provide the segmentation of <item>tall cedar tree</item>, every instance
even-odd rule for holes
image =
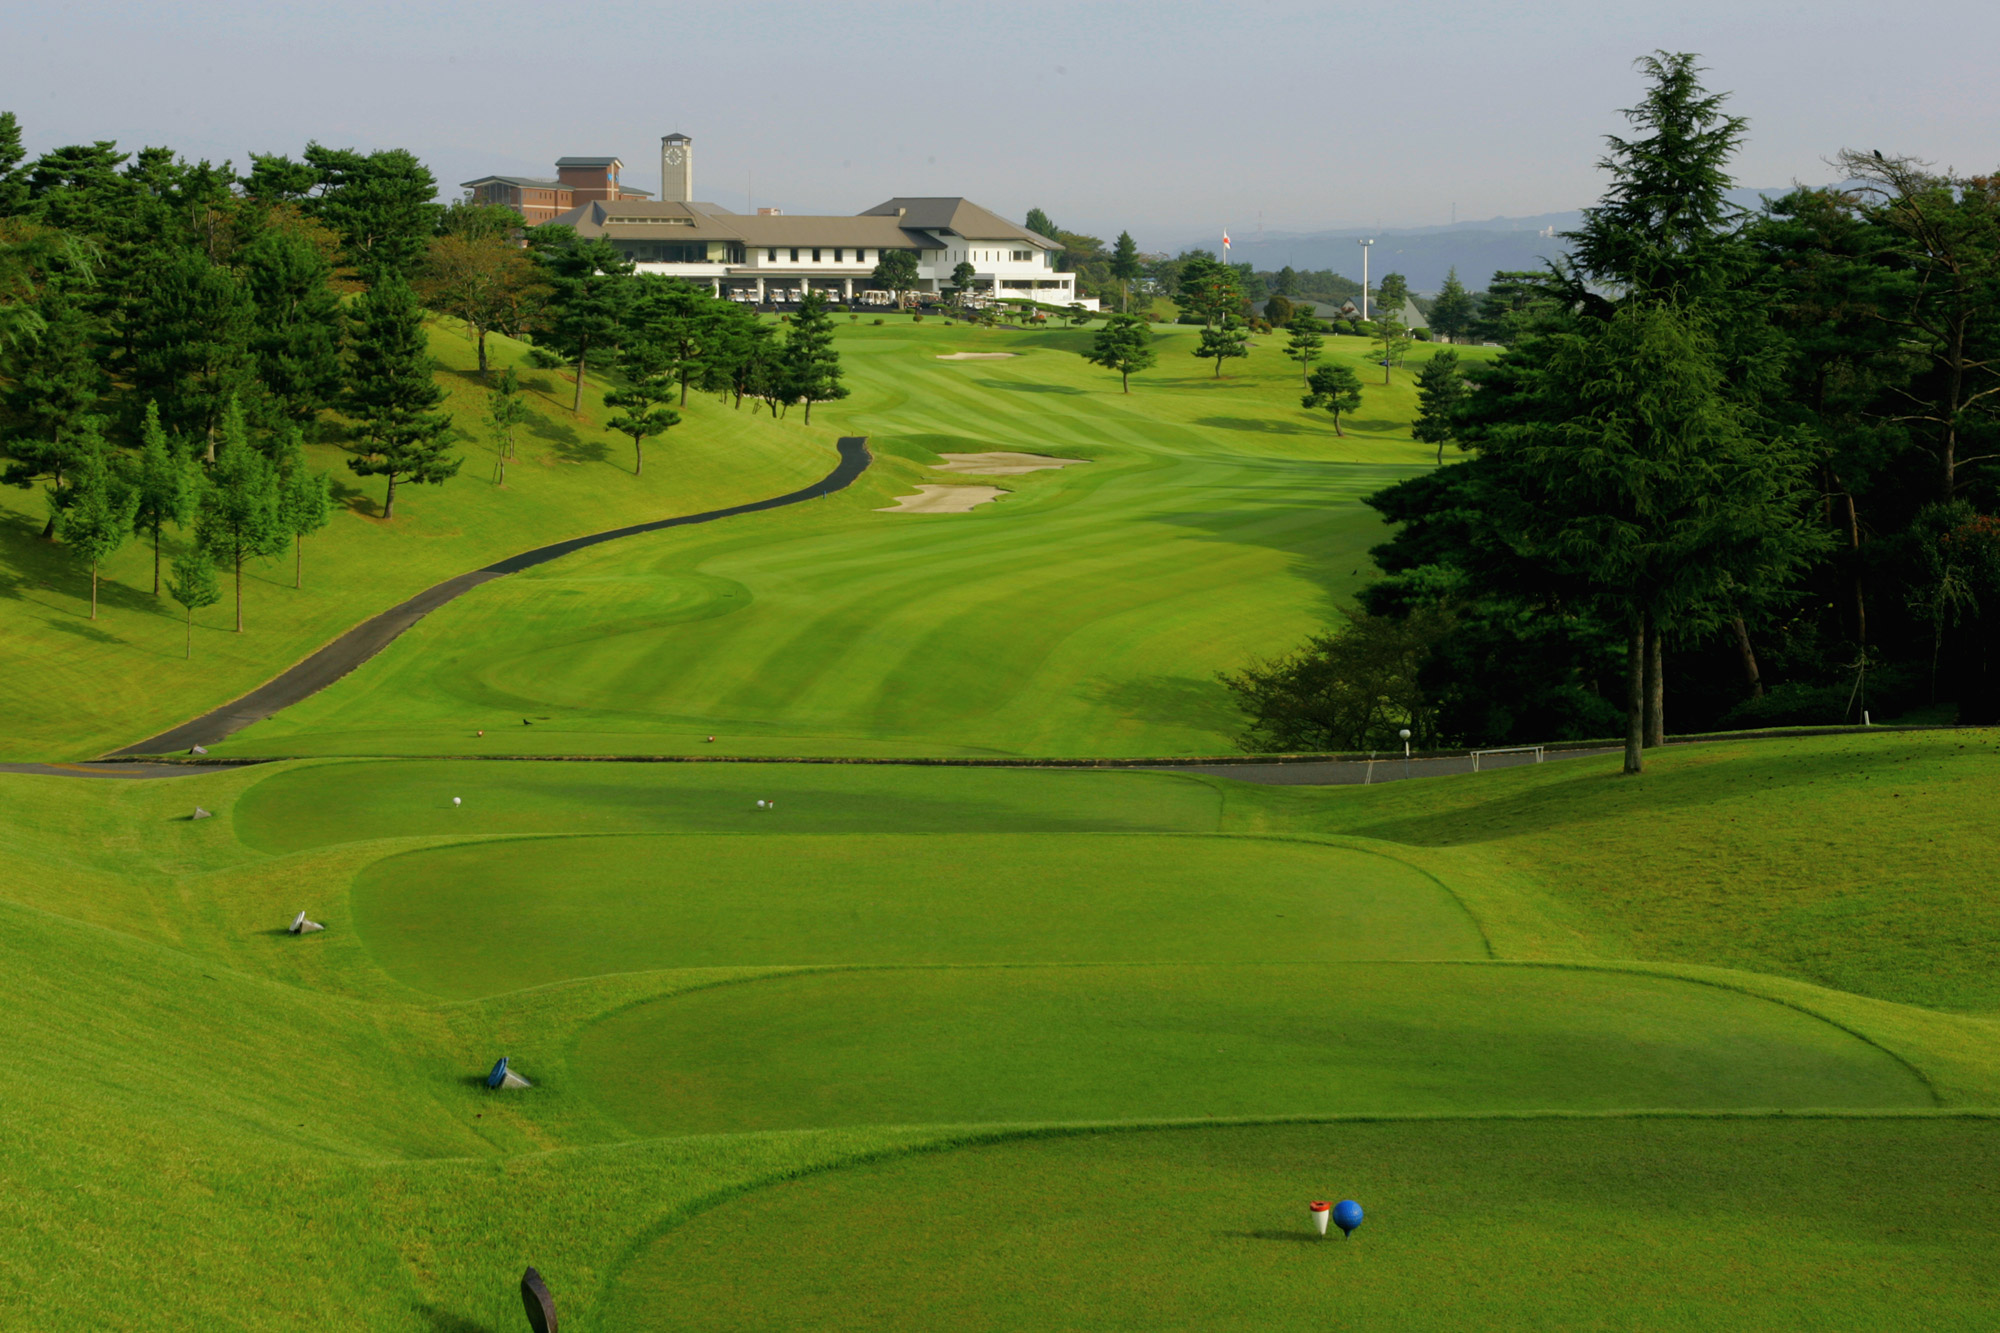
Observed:
[[[650,342],[628,341],[621,356],[621,368],[626,378],[625,386],[605,393],[604,402],[617,413],[606,422],[608,429],[632,436],[635,452],[635,477],[643,473],[643,440],[662,434],[682,420],[679,413],[669,406],[676,392],[672,361],[661,347]]]
[[[1308,391],[1301,399],[1301,406],[1308,409],[1323,409],[1331,413],[1337,436],[1344,436],[1341,421],[1342,416],[1357,409],[1361,402],[1362,388],[1359,378],[1351,367],[1338,363],[1317,367],[1308,378]]]
[[[1219,326],[1204,328],[1197,346],[1191,354],[1198,359],[1212,359],[1215,363],[1215,377],[1219,379],[1223,362],[1228,359],[1248,358],[1248,328],[1233,320],[1229,320]]]
[[[63,545],[89,570],[91,585],[91,620],[97,620],[99,575],[102,563],[131,536],[136,496],[114,466],[111,448],[98,432],[96,418],[86,418],[69,501],[61,511],[58,532]]]
[[[1730,402],[1713,339],[1695,318],[1673,306],[1631,302],[1605,320],[1582,320],[1574,331],[1552,334],[1530,412],[1487,431],[1482,450],[1493,466],[1482,475],[1481,502],[1487,516],[1517,556],[1548,578],[1598,602],[1628,633],[1626,773],[1641,773],[1650,720],[1660,718],[1657,668],[1647,669],[1663,630],[1696,627],[1740,587],[1760,587],[1788,576],[1816,549],[1822,535],[1803,518],[1809,497],[1806,457],[1785,442],[1767,442],[1746,429],[1742,411]]]
[[[25,209],[28,201],[28,184],[22,165],[26,157],[20,125],[14,112],[0,112],[0,218],[14,217]]]
[[[850,391],[841,381],[842,375],[838,352],[833,348],[833,325],[824,295],[812,293],[802,302],[788,333],[783,352],[784,374],[792,394],[805,404],[805,423],[809,425],[812,406],[817,403],[847,398]]]
[[[1733,181],[1726,167],[1748,131],[1745,119],[1722,113],[1727,94],[1710,94],[1699,81],[1702,70],[1693,54],[1659,51],[1635,63],[1650,82],[1643,102],[1622,112],[1639,137],[1606,136],[1610,152],[1597,164],[1614,178],[1602,203],[1584,210],[1581,228],[1564,236],[1581,274],[1637,300],[1694,303],[1724,295],[1729,273],[1728,234],[1743,213],[1726,198]]]
[[[1470,333],[1477,313],[1474,301],[1452,267],[1449,271],[1430,312],[1429,325],[1431,331],[1451,343],[1456,343]]]
[[[157,403],[165,426],[187,438],[202,441],[206,456],[213,462],[217,432],[227,404],[243,399],[254,388],[256,367],[249,347],[257,314],[248,292],[234,275],[197,250],[155,247],[146,257],[134,305],[128,317],[132,342],[131,379],[136,395]]]
[[[1086,360],[1120,374],[1123,392],[1129,395],[1129,375],[1156,365],[1158,355],[1152,332],[1145,318],[1121,313],[1110,318],[1098,332],[1090,350],[1081,353]]]
[[[199,484],[199,475],[193,464],[176,449],[163,428],[156,404],[148,402],[141,430],[141,448],[130,469],[129,477],[135,496],[134,524],[136,533],[150,537],[153,550],[153,594],[157,597],[161,591],[163,530],[167,524],[184,525],[191,515]]]
[[[193,545],[172,561],[172,576],[167,587],[173,600],[185,608],[185,658],[191,661],[192,617],[194,611],[214,604],[220,600],[221,594],[216,579],[213,559],[198,545]]]
[[[435,411],[446,395],[435,381],[421,309],[410,286],[397,277],[387,276],[357,301],[350,335],[351,365],[345,407],[357,425],[359,457],[349,458],[348,467],[359,475],[388,478],[382,518],[392,519],[398,484],[440,484],[457,473],[463,460],[446,456],[452,425],[450,414]]]
[[[233,570],[235,589],[235,631],[243,632],[243,569],[245,560],[273,555],[283,547],[286,537],[279,524],[277,473],[270,461],[250,442],[241,406],[233,401],[226,406],[218,432],[221,437],[217,457],[196,506],[196,539],[208,556]]]
[[[489,374],[488,335],[494,332],[517,335],[525,328],[533,308],[549,293],[531,256],[505,233],[475,229],[464,219],[468,232],[440,235],[432,240],[415,286],[428,308],[461,321],[475,345],[480,376]],[[512,218],[520,220],[510,209],[497,209]]]
[[[625,324],[625,301],[629,293],[628,277],[634,268],[607,240],[579,238],[571,228],[547,223],[530,231],[530,242],[549,292],[532,328],[538,346],[574,364],[575,379],[572,411],[580,414],[584,377],[593,358],[607,365],[615,360]]]
[[[242,270],[254,311],[250,344],[259,378],[287,421],[306,427],[337,402],[342,382],[341,344],[343,321],[339,295],[332,289],[333,268],[312,242],[293,230],[269,227],[242,253]]]
[[[1417,375],[1418,413],[1411,427],[1414,440],[1437,445],[1437,462],[1442,465],[1444,444],[1456,438],[1457,416],[1466,399],[1466,382],[1457,353],[1446,350],[1438,352],[1427,361]]]
[[[525,422],[529,413],[515,370],[510,367],[503,371],[489,395],[486,422],[494,437],[496,452],[495,484],[504,487],[507,464],[513,459],[516,432]]]
[[[326,473],[311,471],[307,464],[301,432],[294,426],[286,434],[279,452],[276,518],[278,530],[293,541],[295,557],[295,589],[302,588],[304,539],[327,525],[333,514],[330,476]]]
[[[1128,232],[1122,230],[1115,242],[1109,267],[1110,276],[1119,282],[1121,300],[1120,313],[1129,313],[1130,285],[1144,276],[1142,262],[1135,242]]]
[[[0,397],[12,430],[5,446],[9,460],[0,480],[25,490],[38,480],[47,480],[50,517],[42,536],[53,536],[69,473],[81,459],[85,422],[110,384],[99,364],[97,327],[77,299],[51,288],[40,302],[43,328],[34,339],[13,355],[9,383]]]
[[[1288,326],[1289,334],[1286,350],[1287,357],[1301,364],[1302,382],[1309,387],[1313,363],[1319,360],[1323,352],[1326,327],[1311,314],[1309,307],[1295,308]]]

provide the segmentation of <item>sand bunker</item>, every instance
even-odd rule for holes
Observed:
[[[976,453],[943,453],[939,455],[946,462],[932,466],[934,470],[950,472],[1000,476],[1020,475],[1043,470],[1052,470],[1089,461],[1004,451],[991,451]]]
[[[1009,359],[1019,355],[1014,353],[998,352],[956,352],[949,354],[939,354],[936,359],[955,361],[1003,359]]]
[[[920,484],[916,495],[898,497],[896,505],[880,508],[877,512],[932,513],[964,513],[980,504],[995,500],[1008,492],[1000,488],[983,486],[952,486]]]

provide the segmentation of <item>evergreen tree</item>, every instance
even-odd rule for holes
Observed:
[[[110,384],[98,361],[97,328],[78,300],[55,287],[43,293],[40,333],[14,356],[10,372],[11,381],[0,394],[0,401],[13,428],[4,444],[9,460],[0,480],[25,490],[38,480],[47,479],[50,517],[42,535],[46,538],[54,534],[57,514],[65,503],[68,472],[80,461],[85,422]]]
[[[450,414],[436,411],[446,392],[435,383],[422,312],[409,285],[390,275],[375,285],[356,304],[351,334],[351,370],[345,406],[357,425],[360,455],[347,464],[358,475],[387,477],[383,519],[392,519],[397,484],[440,484],[456,474],[463,460],[446,456],[452,426]]]
[[[1232,319],[1220,325],[1203,329],[1198,345],[1191,354],[1198,359],[1213,359],[1216,365],[1215,376],[1219,379],[1223,360],[1248,357],[1248,329]]]
[[[1290,265],[1281,268],[1275,276],[1273,289],[1276,294],[1292,298],[1302,295],[1299,276]]]
[[[307,238],[285,228],[269,227],[245,251],[241,259],[245,282],[254,310],[249,340],[258,375],[286,420],[307,427],[338,400],[342,382],[341,343],[343,321],[339,296],[331,287],[332,267]]]
[[[1408,326],[1403,313],[1409,300],[1407,281],[1403,275],[1393,272],[1384,275],[1379,284],[1375,307],[1370,313],[1378,322],[1389,315]]]
[[[1412,341],[1401,314],[1401,306],[1390,307],[1386,303],[1373,319],[1373,330],[1379,359],[1384,372],[1384,385],[1391,383],[1392,367],[1400,362],[1407,353]]]
[[[309,211],[329,225],[343,238],[346,261],[370,287],[392,278],[408,281],[415,276],[445,209],[435,201],[437,185],[434,175],[412,154],[402,149],[382,150],[364,155],[352,150],[334,150],[312,142],[304,152],[305,161],[315,170],[320,193],[306,200]]]
[[[101,438],[96,418],[86,418],[80,432],[80,448],[68,502],[59,513],[58,533],[62,542],[89,570],[91,582],[91,620],[97,620],[99,574],[102,562],[118,549],[131,535],[135,495],[113,467],[110,446]]]
[[[962,309],[976,279],[976,268],[968,261],[962,261],[953,268],[952,281],[954,292],[954,303]]]
[[[1184,315],[1199,320],[1205,328],[1213,328],[1239,313],[1244,301],[1239,274],[1233,267],[1220,263],[1208,251],[1196,250],[1180,256],[1178,282],[1173,299]]]
[[[844,399],[850,392],[841,382],[842,373],[838,353],[833,346],[833,323],[827,312],[824,296],[815,293],[807,295],[794,319],[784,347],[784,374],[795,398],[805,403],[805,424],[809,425],[813,403]]]
[[[1454,266],[1448,272],[1447,277],[1432,307],[1429,318],[1431,330],[1450,342],[1456,342],[1471,331],[1476,314],[1474,301],[1457,276]]]
[[[21,131],[15,112],[0,112],[0,218],[12,217],[25,210],[28,200],[28,183],[21,165],[25,159],[25,150]]]
[[[1121,313],[1129,313],[1129,300],[1131,284],[1143,277],[1143,266],[1136,243],[1127,231],[1121,231],[1114,245],[1109,268],[1110,276],[1120,283],[1121,301],[1120,307]]]
[[[168,584],[168,591],[173,600],[185,608],[185,657],[191,661],[191,633],[193,612],[216,603],[221,595],[216,579],[213,561],[198,543],[177,556],[172,563],[172,576]]]
[[[1052,241],[1060,241],[1060,231],[1045,212],[1039,208],[1030,208],[1023,225],[1026,229]]]
[[[1312,315],[1308,306],[1295,309],[1288,327],[1289,335],[1286,351],[1288,357],[1301,365],[1302,381],[1309,386],[1311,367],[1323,354],[1325,326]]]
[[[167,437],[156,404],[148,402],[141,432],[141,449],[131,469],[130,479],[135,498],[134,522],[136,533],[150,536],[153,549],[153,595],[160,595],[163,531],[166,524],[186,524],[191,514],[200,478],[189,460],[184,458]]]
[[[699,377],[706,358],[716,353],[722,324],[722,303],[688,283],[676,278],[642,275],[631,280],[632,293],[627,303],[627,328],[622,341],[645,344],[643,359],[649,364],[657,364],[680,386],[680,406],[685,407],[690,383]]]
[[[1301,407],[1324,409],[1332,414],[1337,436],[1345,436],[1340,422],[1343,415],[1358,409],[1361,401],[1362,386],[1354,370],[1343,364],[1332,364],[1319,367],[1312,371],[1308,381],[1308,391],[1301,399]]]
[[[295,589],[302,588],[303,539],[327,525],[333,514],[330,476],[326,473],[310,471],[306,461],[301,433],[295,427],[288,431],[279,454],[277,491],[276,522],[279,531],[293,540],[295,551]]]
[[[1436,353],[1417,374],[1418,414],[1412,424],[1412,436],[1418,442],[1437,444],[1437,461],[1441,466],[1444,444],[1457,436],[1457,416],[1466,398],[1466,383],[1457,353],[1447,350]]]
[[[1092,348],[1082,354],[1086,360],[1120,374],[1123,392],[1129,394],[1129,374],[1152,367],[1157,360],[1154,336],[1146,320],[1139,316],[1120,314],[1109,319],[1096,335]]]
[[[204,443],[209,460],[215,457],[215,436],[228,403],[242,399],[253,387],[255,366],[249,346],[257,312],[242,284],[225,268],[219,267],[197,250],[154,248],[144,259],[144,269],[128,319],[132,347],[131,378],[136,395],[157,403],[166,428]]]
[[[545,348],[575,364],[575,383],[572,411],[580,414],[584,377],[593,357],[608,363],[615,359],[626,324],[625,307],[633,265],[603,238],[583,240],[569,227],[546,224],[531,230],[529,244],[539,263],[548,292],[533,326],[538,349]]]
[[[1726,168],[1747,133],[1747,121],[1721,111],[1727,95],[1709,93],[1701,84],[1694,54],[1659,51],[1636,62],[1651,85],[1640,105],[1622,113],[1641,135],[1631,140],[1607,135],[1610,152],[1597,164],[1614,178],[1603,202],[1584,211],[1581,228],[1564,236],[1578,269],[1586,277],[1640,300],[1694,302],[1723,295],[1728,280],[1727,236],[1743,213],[1726,199],[1733,182]]]
[[[196,506],[196,540],[207,556],[233,568],[235,586],[235,630],[243,632],[243,566],[246,559],[269,556],[281,549],[286,537],[277,519],[278,492],[276,472],[269,460],[250,443],[241,405],[232,400],[226,407],[219,429],[220,447]]]
[[[633,437],[635,451],[635,478],[643,472],[643,441],[663,433],[681,421],[680,414],[668,405],[677,392],[670,359],[655,345],[648,343],[630,343],[626,348],[620,364],[627,378],[626,386],[605,394],[605,404],[618,412],[607,423],[608,428]]]
[[[529,413],[515,370],[509,366],[502,374],[489,395],[487,414],[487,424],[493,433],[496,446],[496,484],[504,487],[506,467],[513,457],[515,432],[525,423]]]
[[[1557,280],[1548,272],[1520,271],[1495,271],[1487,289],[1478,299],[1478,312],[1471,328],[1472,337],[1478,341],[1511,345],[1538,311],[1552,308],[1560,303],[1556,290]]]

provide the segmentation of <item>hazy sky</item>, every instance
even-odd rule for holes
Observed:
[[[1145,247],[1177,244],[1227,226],[1234,232],[1418,224],[1569,209],[1596,197],[1601,140],[1640,92],[1630,60],[1654,48],[1698,51],[1753,127],[1738,179],[1756,187],[1828,179],[1823,159],[1844,146],[1913,153],[1969,171],[2000,166],[2000,83],[1993,75],[2000,5],[1960,2],[1516,0],[1378,3],[870,0],[682,4],[324,0],[274,3],[0,0],[0,107],[20,115],[31,151],[102,137],[247,164],[248,152],[297,152],[310,137],[335,146],[408,147],[432,165],[446,191],[482,172],[548,174],[560,154],[619,154],[634,185],[657,188],[659,135],[680,130],[695,139],[697,195],[737,209],[754,200],[802,212],[855,212],[893,194],[964,194],[1015,218],[1040,205],[1063,226],[1111,235],[1128,227]]]

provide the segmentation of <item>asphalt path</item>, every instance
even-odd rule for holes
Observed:
[[[112,753],[112,759],[183,752],[215,743],[322,690],[363,664],[424,616],[480,584],[549,562],[600,543],[794,505],[844,489],[860,476],[873,460],[863,436],[838,439],[839,463],[825,478],[795,492],[731,507],[637,524],[578,537],[529,550],[438,584],[346,632],[294,666],[244,696],[167,731]]]

